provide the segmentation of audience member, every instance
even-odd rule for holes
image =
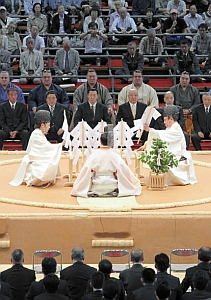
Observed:
[[[33,14],[30,14],[28,19],[27,22],[27,32],[30,33],[32,28],[32,26],[37,26],[38,29],[41,34],[46,34],[47,32],[47,19],[45,15],[41,13],[42,11],[42,5],[39,3],[34,3],[33,8],[32,7]]]
[[[13,298],[9,284],[5,282],[0,281],[0,299],[3,300],[13,300]]]
[[[168,282],[165,280],[161,280],[163,281],[159,281],[155,290],[156,296],[157,299],[160,300],[166,300],[170,299],[171,293],[171,292]]]
[[[100,33],[103,33],[105,31],[103,19],[99,17],[100,13],[99,9],[96,7],[92,7],[92,9],[90,11],[90,16],[87,16],[84,21],[83,27],[83,31],[85,34],[88,30],[89,29],[88,26],[90,23],[91,22],[93,22],[97,24],[97,27]]]
[[[9,71],[10,67],[10,57],[11,53],[9,51],[2,49],[2,41],[0,38],[0,72],[3,71]]]
[[[161,26],[160,22],[158,18],[154,17],[154,14],[155,10],[151,8],[147,8],[146,13],[146,18],[141,18],[141,24],[138,26],[137,27],[139,32],[144,32],[144,33],[149,29],[153,28],[155,31],[159,32],[161,28]]]
[[[20,249],[14,249],[11,255],[11,262],[13,265],[12,267],[6,270],[1,272],[1,281],[4,282],[9,283],[10,287],[13,297],[14,300],[23,300],[32,282],[35,281],[35,271],[24,267],[23,265],[24,259],[24,254],[22,250]]]
[[[78,25],[78,29],[81,33],[83,31],[83,27],[85,18],[90,15],[91,6],[89,6],[87,2],[85,0],[85,4],[86,2],[87,4],[82,5],[80,13],[80,16]]]
[[[102,54],[106,54],[107,53],[103,53],[103,42],[107,40],[107,36],[100,31],[98,29],[98,24],[94,22],[90,22],[88,25],[88,29],[87,32],[83,33],[80,35],[80,39],[86,40],[85,41],[85,49],[84,54],[89,54],[89,56],[87,57],[81,57],[81,60],[86,64],[96,64],[96,60],[99,59],[102,65],[106,64],[108,60],[107,57],[102,57]]]
[[[114,4],[115,6],[115,10],[114,12],[110,14],[109,23],[109,33],[111,32],[111,28],[113,23],[116,18],[120,17],[119,12],[120,8],[124,6],[121,0],[115,0]],[[127,12],[127,16],[130,16],[129,12],[128,14]]]
[[[211,32],[211,4],[209,4],[208,9],[208,10],[203,12],[202,14],[203,20],[204,18],[205,23],[208,27],[208,31]]]
[[[205,1],[203,0],[194,0],[194,3],[196,6],[198,13],[201,14],[206,11],[207,11],[209,4],[211,3],[210,0]]]
[[[86,288],[87,283],[91,276],[96,270],[95,268],[89,266],[84,263],[85,256],[84,249],[80,247],[77,247],[72,249],[71,254],[71,259],[73,260],[73,264],[72,265],[65,268],[60,272],[60,278],[67,281],[71,295],[71,299],[74,300],[80,300],[83,295],[84,295]]]
[[[211,138],[211,95],[209,92],[205,93],[204,93],[202,97],[202,101],[203,103],[195,107],[193,113],[193,128],[192,141],[195,151],[202,150],[202,149],[200,144],[201,140],[206,139],[210,140]]]
[[[6,71],[1,71],[0,74],[0,104],[8,100],[8,95],[7,97],[8,89],[12,88],[16,88],[17,92],[18,92],[17,101],[24,103],[25,103],[25,101],[23,93],[21,89],[17,86],[10,82],[10,80],[9,73]]]
[[[32,282],[28,292],[25,297],[25,300],[33,300],[35,296],[45,293],[45,288],[43,283],[44,279],[42,279],[37,282]],[[44,276],[44,278],[49,274],[55,274],[56,272],[57,263],[55,259],[52,257],[45,257],[42,261],[42,272]],[[60,279],[59,284],[57,291],[60,294],[62,294],[69,297],[70,299],[70,294],[67,283],[65,280],[61,280]]]
[[[152,28],[147,30],[147,36],[143,37],[139,45],[139,53],[143,55],[144,55],[144,62],[150,63],[154,62],[155,63],[165,63],[165,58],[161,57],[161,56],[163,52],[163,47],[162,40],[158,37],[156,37],[156,33],[155,29]],[[147,55],[157,55],[157,57],[147,57]]]
[[[179,113],[177,122],[181,127],[183,131],[185,137],[186,143],[186,149],[188,150],[190,142],[190,137],[188,133],[184,130],[185,120],[182,107],[178,105],[177,106]],[[172,92],[171,91],[167,91],[164,95],[164,101],[165,105],[174,105],[174,96]],[[164,108],[166,106],[164,106],[157,108],[157,109],[163,118]]]
[[[185,71],[188,72],[189,72],[190,75],[194,74],[195,75],[192,79],[193,81],[197,81],[201,82],[201,77],[202,71],[201,73],[200,67],[196,54],[190,51],[189,46],[189,44],[187,40],[181,40],[180,45],[180,50],[175,52],[174,59],[174,73],[178,75]]]
[[[182,300],[201,300],[211,298],[211,293],[207,292],[206,289],[207,286],[209,281],[209,276],[207,272],[203,270],[197,270],[193,275],[193,284],[194,290],[190,292],[187,292],[182,296]]]
[[[22,6],[22,4],[21,0],[6,0],[5,3],[5,7],[7,11],[10,15],[20,15]]]
[[[152,87],[148,85],[143,82],[143,76],[141,71],[139,70],[135,70],[133,73],[133,77],[132,84],[129,85],[123,88],[120,92],[118,96],[118,104],[120,105],[126,103],[128,100],[128,92],[132,89],[136,89],[138,92],[138,101],[144,103],[149,106],[158,107],[158,98],[156,92]]]
[[[145,15],[148,8],[152,8],[155,12],[155,0],[133,0],[132,3],[132,15]]]
[[[159,14],[166,15],[168,14],[167,8],[168,0],[156,0],[155,3],[156,12]]]
[[[115,300],[117,296],[118,290],[118,285],[116,281],[112,279],[107,280],[104,284],[103,288],[103,292],[104,300]]]
[[[43,280],[44,290],[45,288],[45,293],[43,293],[39,295],[34,298],[36,300],[53,300],[51,299],[58,300],[67,300],[71,299],[62,294],[57,292],[59,288],[60,282],[58,276],[53,273],[50,273],[46,275]]]
[[[155,267],[157,271],[156,277],[157,281],[156,280],[155,285],[156,291],[159,286],[160,282],[167,281],[171,294],[169,295],[169,299],[172,300],[177,300],[181,299],[182,295],[182,289],[180,283],[179,278],[176,277],[167,273],[167,269],[169,268],[169,257],[164,253],[160,253],[155,256]]]
[[[145,299],[152,300],[156,300],[155,292],[155,288],[154,284],[156,279],[155,278],[155,272],[153,269],[149,268],[145,268],[142,272],[142,275],[141,279],[143,286],[139,288],[132,292],[132,294],[134,298],[134,300]]]
[[[103,299],[103,293],[102,295],[103,290],[104,278],[105,280],[103,272],[97,271],[93,273],[92,272],[90,283],[91,288],[92,286],[93,291],[81,297],[81,300],[84,300]]]
[[[20,84],[26,84],[31,81],[35,84],[37,85],[41,83],[41,79],[43,67],[43,58],[42,53],[34,49],[34,39],[30,37],[26,39],[27,50],[22,53],[21,52],[20,61],[20,66],[21,76],[20,81],[19,79]]]
[[[8,51],[10,51],[12,56],[13,55],[19,56],[21,52],[21,40],[19,34],[16,32],[15,31],[17,26],[15,22],[10,22],[8,26],[8,33],[6,34],[8,39]],[[11,59],[13,64],[18,63],[19,60],[15,57],[14,57]]]
[[[24,3],[24,7],[25,15],[32,15],[33,13],[33,4],[34,4],[33,0],[24,0],[23,3]],[[41,0],[36,0],[36,3],[40,3],[41,5]]]
[[[134,71],[138,69],[139,70],[142,72],[143,72],[144,66],[144,62],[143,55],[137,52],[137,47],[135,42],[129,42],[127,45],[127,52],[122,54],[122,65],[123,69],[121,70],[117,70],[115,73],[115,75],[120,75],[121,77],[122,83],[132,83],[132,77],[122,77],[122,75],[132,75]]]
[[[57,45],[62,43],[63,39],[70,39],[65,35],[71,33],[71,20],[69,16],[64,13],[64,5],[62,4],[58,4],[57,12],[59,12],[53,17],[52,22],[52,33],[55,34],[59,34],[59,36],[55,36],[53,40],[53,44],[51,44],[55,47],[57,47]]]
[[[51,33],[52,27],[53,11],[52,7],[50,6],[45,6],[45,7],[44,11],[47,19],[47,33]],[[53,40],[53,37],[49,38]]]
[[[127,15],[127,10],[125,7],[121,7],[119,10],[119,17],[116,18],[113,23],[111,27],[111,31],[115,34],[116,34],[115,38],[119,39],[118,40],[117,44],[126,44],[130,41],[131,41],[133,36],[132,34],[138,30],[134,21],[131,17]]]
[[[195,5],[191,5],[189,9],[189,13],[186,15],[185,15],[184,19],[189,28],[192,33],[197,33],[198,28],[200,24],[205,23],[205,22],[202,17],[202,16],[197,13],[197,10]]]
[[[67,120],[69,126],[70,124],[70,113],[68,109],[63,105],[59,103],[57,103],[57,95],[55,91],[54,90],[50,90],[46,92],[46,103],[38,107],[36,111],[43,110],[49,111],[50,113],[50,127],[46,136],[47,140],[57,140],[58,143],[62,142],[62,138],[64,131],[62,128],[64,120],[64,115],[65,113]]]
[[[18,93],[16,89],[15,88],[12,88],[8,89],[8,91],[7,96],[9,100],[10,101],[6,101],[0,105],[0,128],[2,128],[0,131],[0,150],[2,150],[3,146],[3,141],[9,139],[20,139],[22,142],[22,150],[26,150],[28,142],[29,137],[28,126],[28,116],[27,109],[25,104],[18,101],[17,102]]]
[[[88,101],[88,94],[89,90],[94,88],[97,90],[98,94],[98,103],[101,103],[105,105],[109,110],[110,111],[112,107],[113,103],[113,100],[107,88],[101,84],[97,82],[97,74],[95,70],[93,69],[89,69],[86,76],[87,82],[84,83],[78,87],[75,91],[73,95],[73,99],[74,109],[75,111],[80,104]]]
[[[120,272],[119,277],[122,281],[127,295],[127,299],[129,300],[133,299],[132,294],[133,291],[143,286],[142,281],[141,283],[142,272],[144,269],[142,263],[144,259],[144,255],[142,250],[137,248],[132,250],[130,255],[131,255],[130,259],[132,263],[132,267],[128,269],[126,269]]]
[[[207,33],[207,24],[206,24],[203,23],[198,26],[198,33],[193,37],[191,46],[190,51],[194,52],[198,55],[205,55],[202,57],[198,57],[198,60],[200,63],[205,62],[208,56],[211,51],[211,38],[210,34]]]
[[[63,49],[61,49],[57,50],[54,62],[54,67],[57,76],[56,78],[56,82],[57,84],[68,83],[75,84],[77,83],[77,79],[78,71],[80,63],[80,59],[78,51],[72,48],[72,45],[70,40],[64,40],[63,43]],[[65,79],[65,75],[67,76]]]
[[[28,186],[33,186],[45,188],[49,187],[51,184],[55,184],[57,176],[60,176],[59,165],[62,150],[62,146],[65,145],[65,139],[62,143],[52,144],[48,141],[45,136],[50,128],[50,112],[41,110],[36,113],[35,118],[35,129],[32,133],[30,137],[28,145],[26,149],[27,153],[22,160],[14,178],[9,184],[13,186],[18,186],[24,183]]]
[[[90,127],[93,128],[102,120],[106,122],[108,124],[112,123],[108,114],[108,110],[106,106],[98,101],[98,94],[97,90],[94,88],[88,91],[88,101],[85,102],[79,105],[75,114],[74,121],[74,126],[75,126],[80,122],[83,120],[87,122]]]
[[[2,27],[2,26],[0,23],[0,39],[2,42],[2,49],[7,50],[8,50],[8,38],[6,34],[4,33],[3,35],[2,30],[3,32]]]
[[[31,28],[31,33],[27,36],[25,36],[23,40],[23,43],[22,48],[24,52],[25,50],[26,52],[27,48],[26,42],[29,37],[32,37],[34,40],[34,49],[38,50],[39,51],[44,55],[45,51],[45,42],[43,37],[39,36],[39,30],[37,25],[33,25]]]
[[[6,34],[8,32],[7,29],[7,28],[11,21],[12,23],[13,19],[13,18],[7,16],[7,12],[5,7],[4,6],[0,6],[0,24],[2,27],[2,34]]]
[[[183,71],[180,77],[180,83],[175,85],[174,86],[170,88],[170,90],[173,94],[174,95],[175,105],[180,106],[182,107],[184,116],[186,120],[185,121],[185,130],[190,136],[192,133],[192,114],[195,107],[201,103],[199,90],[195,87],[190,84],[190,77],[189,73],[185,71],[184,73]]]
[[[171,10],[176,9],[178,13],[178,17],[182,17],[181,18],[185,16],[186,14],[186,5],[185,1],[181,0],[171,0],[169,1],[168,2],[167,6],[167,10],[170,14],[171,12]]]

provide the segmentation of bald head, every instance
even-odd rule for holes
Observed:
[[[172,92],[171,91],[167,91],[164,95],[164,101],[166,105],[173,105],[174,103],[174,96]]]

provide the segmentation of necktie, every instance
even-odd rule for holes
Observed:
[[[11,107],[14,112],[15,109],[15,105],[13,103]]]
[[[133,119],[135,119],[136,115],[136,108],[134,104],[132,106],[132,111]]]
[[[209,111],[208,107],[207,106],[205,111],[206,115],[208,115]]]
[[[54,107],[52,106],[50,106],[50,110],[52,117],[54,113]]]
[[[94,106],[92,104],[91,108],[92,116],[92,122],[94,119]]]
[[[68,73],[69,71],[69,65],[68,52],[66,52],[65,61],[65,72]]]

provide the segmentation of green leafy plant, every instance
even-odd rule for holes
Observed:
[[[168,172],[169,168],[172,167],[177,167],[178,165],[178,161],[175,155],[171,152],[167,150],[167,143],[157,138],[153,138],[153,140],[150,153],[145,150],[145,151],[141,152],[138,158],[140,160],[144,163],[145,163],[149,166],[151,170],[157,174],[161,173],[165,173]]]

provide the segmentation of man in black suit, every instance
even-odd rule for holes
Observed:
[[[133,298],[132,296],[132,292],[137,289],[143,286],[142,281],[141,283],[142,272],[144,269],[142,263],[144,259],[143,251],[140,249],[133,249],[131,252],[131,261],[133,264],[133,266],[131,268],[123,270],[120,274],[119,277],[122,281],[127,295],[127,299],[129,300]]]
[[[188,289],[190,286],[192,291],[194,289],[193,282],[193,276],[196,271],[201,270],[206,271],[209,276],[210,280],[211,279],[211,275],[210,277],[211,271],[211,263],[210,265],[211,257],[211,249],[210,247],[202,246],[198,251],[198,265],[191,267],[186,270],[185,276],[181,284],[182,286],[183,293],[185,293]]]
[[[119,106],[118,112],[117,114],[116,123],[117,123],[122,120],[126,122],[131,129],[134,125],[134,120],[141,119],[142,115],[143,115],[145,110],[147,107],[147,105],[138,101],[138,91],[135,89],[131,89],[128,93],[128,97],[129,101]],[[165,129],[165,126],[163,122],[161,117],[158,117],[157,120],[152,119],[150,123],[150,127],[157,129]],[[141,138],[141,141],[144,143],[147,139],[148,135],[148,131],[143,131]]]
[[[104,281],[105,278],[103,273],[99,271],[95,272],[94,272],[91,277],[90,286],[92,289],[93,290],[89,293],[81,297],[81,300],[99,300],[103,298],[103,294],[102,293]]]
[[[177,300],[181,299],[182,295],[182,289],[180,283],[179,278],[176,277],[167,273],[167,269],[169,268],[169,257],[164,253],[160,253],[155,256],[155,268],[157,269],[157,273],[156,276],[157,280],[155,283],[155,287],[157,287],[160,282],[164,280],[166,280],[171,290],[171,294],[169,298],[171,300]]]
[[[4,300],[4,297],[2,296],[5,296],[5,299],[6,300],[6,298],[9,299],[13,300],[13,297],[8,283],[4,282],[1,282],[0,280],[0,299],[3,300]]]
[[[36,279],[35,275],[35,271],[27,268],[23,267],[24,258],[24,254],[22,250],[20,249],[15,249],[12,253],[11,257],[11,261],[14,265],[12,267],[2,272],[1,273],[1,281],[9,284],[13,297],[14,300],[23,300],[29,288],[31,283]]]
[[[116,300],[117,295],[118,291],[118,285],[116,281],[112,279],[107,280],[104,284],[103,289],[103,294],[104,300]]]
[[[184,130],[185,120],[182,107],[177,105],[175,106],[178,108],[179,114],[177,122],[178,122],[182,129],[185,137],[186,143],[186,149],[190,148],[189,147],[190,141],[190,137],[188,133]],[[164,95],[164,99],[165,105],[174,105],[174,96],[172,92],[171,91],[167,91]],[[163,119],[164,107],[166,106],[161,107],[157,108],[158,111],[161,115]]]
[[[143,299],[144,300],[157,300],[155,293],[155,284],[154,286],[155,278],[155,272],[153,269],[149,268],[145,268],[142,272],[142,276],[141,280],[143,285],[143,287],[141,287],[132,292],[133,298],[135,300]]]
[[[194,147],[196,151],[202,150],[200,144],[201,140],[206,139],[211,139],[211,94],[208,92],[203,94],[202,98],[203,104],[201,104],[196,107],[195,108],[193,112],[193,128],[194,128],[192,136],[192,142]]]
[[[80,300],[83,295],[84,295],[86,288],[88,280],[90,279],[92,274],[96,271],[98,271],[96,269],[87,265],[83,262],[85,257],[84,249],[80,247],[75,247],[77,248],[73,248],[71,253],[71,257],[73,261],[73,265],[70,266],[64,269],[60,272],[60,279],[66,280],[68,283],[69,288],[71,295],[72,300]]]
[[[0,134],[0,150],[2,150],[3,146],[3,141],[10,138],[11,139],[20,139],[22,142],[22,150],[26,150],[28,143],[29,138],[28,125],[28,115],[26,105],[18,101],[17,102],[18,93],[17,89],[13,88],[10,88],[7,95],[9,100],[5,102],[0,105],[0,129],[1,127]]]
[[[34,300],[69,300],[69,298],[68,297],[57,292],[60,282],[59,278],[54,273],[50,273],[46,275],[43,281],[44,288],[46,292],[35,297]]]
[[[44,286],[44,279],[39,280],[41,281],[36,282],[32,282],[28,292],[25,297],[25,300],[33,300],[35,296],[37,296],[46,292]],[[42,260],[42,271],[44,275],[44,277],[51,273],[54,274],[56,271],[57,262],[56,261],[53,257],[47,257]],[[65,280],[60,280],[59,285],[57,291],[58,293],[66,296],[69,298],[71,298],[67,283]]]
[[[58,142],[62,142],[62,138],[64,130],[62,128],[63,123],[64,119],[64,110],[67,118],[68,125],[70,125],[70,111],[63,105],[57,102],[57,95],[56,91],[52,90],[46,92],[46,103],[38,107],[36,111],[42,110],[46,110],[50,112],[51,119],[50,124],[50,128],[46,137],[49,140],[57,140]]]
[[[207,286],[209,280],[209,276],[206,271],[202,270],[199,270],[195,272],[193,276],[193,282],[194,290],[190,292],[185,293],[182,297],[182,300],[202,300],[207,299],[211,297],[211,293],[210,293],[205,290]]]
[[[97,103],[98,94],[97,89],[94,89],[94,88],[89,90],[88,95],[88,101],[79,105],[75,114],[74,121],[74,126],[76,126],[82,119],[87,122],[90,127],[93,128],[102,120],[110,124],[111,122],[110,118],[108,114],[108,110],[106,106],[98,102]]]

